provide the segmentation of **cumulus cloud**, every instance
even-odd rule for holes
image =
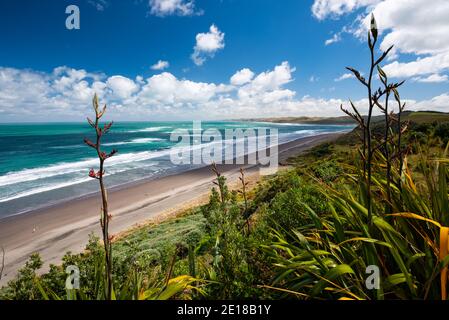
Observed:
[[[449,69],[449,52],[447,53],[439,54],[431,56],[424,58],[419,58],[415,61],[403,63],[401,62],[395,61],[383,67],[384,71],[391,77],[404,77],[408,78],[410,77],[437,73],[445,71]]]
[[[343,14],[351,12],[357,9],[379,3],[382,0],[315,0],[312,9],[312,13],[317,19],[322,20],[330,16],[333,17],[337,17]]]
[[[251,81],[254,76],[254,74],[250,69],[246,68],[243,69],[237,72],[231,77],[230,82],[233,85],[240,86],[247,83]]]
[[[247,97],[264,93],[269,91],[278,90],[284,85],[292,81],[292,73],[297,69],[291,68],[288,62],[284,61],[279,65],[275,67],[273,71],[266,71],[259,74],[251,81],[247,84],[239,89],[238,93],[240,97]]]
[[[238,71],[233,75],[240,75],[229,84],[194,81],[177,77],[167,71],[147,78],[137,76],[134,80],[120,75],[109,76],[66,67],[56,68],[53,72],[45,73],[31,70],[8,68],[0,68],[0,117],[3,121],[44,120],[83,120],[91,111],[91,102],[94,92],[98,94],[102,103],[108,104],[110,111],[106,116],[119,120],[164,119],[225,119],[233,118],[283,116],[315,116],[320,113],[329,116],[342,116],[339,105],[348,103],[340,99],[325,99],[307,96],[297,97],[296,92],[286,87],[293,79],[294,68],[286,61],[269,70],[256,74],[252,71]],[[430,110],[449,111],[449,95],[446,93],[425,101],[406,101],[409,110]],[[368,105],[366,100],[353,101],[365,113]]]
[[[382,36],[380,45],[382,50],[386,50],[391,45],[395,45],[390,61],[384,68],[390,77],[400,78],[421,77],[425,76],[430,77],[434,74],[441,74],[449,70],[449,23],[447,19],[449,15],[449,2],[445,0],[433,0],[430,5],[427,0],[315,0],[311,10],[313,14],[319,21],[329,17],[335,18],[358,9],[362,10],[350,27],[346,26],[343,30],[363,39],[366,35],[370,20],[370,11],[374,13]],[[414,61],[400,62],[402,54],[414,56]]]
[[[417,102],[413,102],[409,105],[409,109],[417,111],[427,111],[431,110],[443,112],[448,112],[449,110],[449,93],[444,93],[440,95],[432,98],[433,99]]]
[[[225,100],[230,105],[220,109],[226,110],[235,117],[250,116],[259,115],[257,116],[268,115],[269,113],[284,114],[291,113],[295,107],[295,98],[296,92],[285,88],[284,86],[294,80],[292,74],[296,68],[292,68],[286,60],[272,70],[262,72],[255,76],[246,71],[247,75],[252,75],[250,80],[248,76],[245,80],[249,80],[237,88],[236,96],[234,98]],[[235,74],[242,75],[239,72]],[[222,100],[220,103],[223,104]]]
[[[205,33],[200,33],[196,35],[196,43],[194,47],[194,51],[191,57],[195,64],[199,66],[203,64],[206,61],[207,57],[213,57],[216,52],[224,48],[225,46],[224,40],[225,34],[221,32],[214,24],[210,26],[209,32]]]
[[[156,16],[163,17],[171,15],[188,16],[194,15],[198,15],[203,14],[201,10],[197,11],[195,8],[195,0],[149,0],[150,12],[151,14]]]
[[[151,66],[151,69],[154,70],[161,70],[165,69],[169,67],[169,62],[167,61],[159,60],[158,62]]]
[[[147,103],[144,104],[155,103],[159,103],[177,106],[187,103],[199,103],[206,102],[213,98],[216,94],[226,92],[232,89],[228,86],[224,85],[217,85],[213,83],[193,82],[195,81],[177,79],[173,74],[166,72],[156,75],[155,75],[148,79],[146,85],[143,86],[138,98]]]
[[[117,75],[109,78],[108,79],[106,83],[107,87],[111,89],[113,94],[118,98],[121,99],[126,99],[128,98],[139,89],[139,86],[132,80],[128,78],[121,76]]]
[[[446,82],[448,81],[448,77],[447,75],[433,74],[427,77],[417,77],[413,78],[413,80],[418,82],[425,83],[437,83]]]
[[[77,70],[66,67],[59,67],[49,74],[34,71],[0,67],[0,108],[4,116],[15,117],[28,116],[32,119],[49,116],[53,118],[60,116],[66,116],[80,115],[80,110],[86,111],[85,106],[88,105],[96,91],[101,98],[105,95],[106,84],[101,81],[102,75],[89,73],[84,70]]]
[[[255,110],[269,110],[274,111],[290,110],[295,92],[283,87],[292,80],[292,69],[287,61],[273,68],[255,75],[250,69],[245,68],[235,73],[230,84],[201,82],[178,78],[169,72],[163,72],[145,79],[138,75],[134,80],[120,75],[108,76],[61,66],[50,73],[10,68],[0,68],[0,110],[2,118],[12,119],[27,116],[33,118],[39,117],[82,119],[90,112],[91,102],[94,93],[98,94],[102,102],[108,104],[117,119],[139,119],[143,116],[148,115],[193,117],[222,118],[226,115],[243,116],[253,115]]]

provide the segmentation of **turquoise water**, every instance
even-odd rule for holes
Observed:
[[[83,144],[84,136],[93,139],[92,130],[87,124],[77,123],[49,123],[47,124],[0,124],[0,218],[25,212],[96,192],[98,187],[96,182],[88,177],[88,169],[97,167],[98,161],[95,157],[95,152]],[[175,165],[169,160],[170,148],[176,147],[176,142],[170,142],[170,133],[176,129],[192,129],[192,122],[125,122],[115,123],[110,133],[103,137],[104,150],[118,149],[119,153],[106,162],[107,173],[106,180],[108,187],[116,187],[141,180],[154,178],[193,168],[193,165]],[[275,124],[243,122],[202,122],[202,129],[216,128],[222,132],[226,129],[268,127],[278,129],[280,143],[297,138],[329,132],[348,130],[353,126],[347,126]]]

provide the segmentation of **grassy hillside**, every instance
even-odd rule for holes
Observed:
[[[340,117],[291,117],[269,118],[263,118],[245,119],[248,121],[257,121],[279,123],[289,123],[312,124],[320,125],[321,124],[355,124],[355,121],[351,118],[347,116]],[[432,111],[408,111],[403,113],[403,121],[410,121],[416,123],[421,123],[444,122],[449,121],[449,113],[444,113]],[[374,116],[373,119],[374,122],[378,122],[383,121],[384,116]],[[366,115],[364,118],[366,119]]]
[[[404,120],[406,121],[410,121],[416,123],[422,123],[443,122],[448,122],[449,120],[449,113],[443,113],[431,111],[422,111],[418,112],[406,112],[404,115]]]
[[[354,124],[354,120],[349,117],[293,117],[283,117],[279,118],[266,118],[244,119],[250,121],[260,121],[264,122],[283,123],[290,123],[313,124]]]

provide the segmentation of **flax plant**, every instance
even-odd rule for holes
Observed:
[[[0,281],[2,278],[4,269],[5,261],[5,251],[3,247],[0,247],[2,252],[2,256],[0,268]]]
[[[328,197],[329,212],[316,212],[309,207],[307,211],[313,224],[306,224],[286,234],[279,230],[272,230],[273,242],[263,247],[277,272],[271,287],[287,296],[293,296],[303,299],[349,299],[353,300],[376,299],[447,299],[449,252],[449,231],[447,214],[449,207],[447,179],[449,174],[446,165],[449,161],[446,152],[437,160],[422,158],[419,162],[420,168],[429,175],[422,187],[417,186],[412,173],[406,162],[404,162],[404,179],[402,189],[392,188],[391,196],[392,214],[373,217],[373,226],[370,231],[366,220],[368,209],[357,200],[356,191],[359,184],[355,175],[349,175],[344,188],[324,184],[320,184],[321,192]],[[380,287],[376,290],[369,290],[366,285],[367,274],[365,269],[371,265],[379,266],[380,272]],[[380,204],[385,201],[386,187],[385,183],[375,175],[372,184],[380,191],[373,194],[374,209],[381,209]],[[396,170],[392,170],[392,178],[397,179],[399,174]],[[378,149],[375,153],[375,162],[380,160]],[[352,168],[351,172],[356,172],[358,168]]]
[[[301,299],[448,299],[449,251],[449,209],[447,157],[449,146],[437,158],[419,147],[418,169],[424,176],[424,183],[417,184],[413,173],[407,162],[407,148],[402,147],[402,135],[406,132],[408,125],[402,122],[401,116],[405,106],[401,101],[398,89],[404,82],[389,84],[387,75],[380,65],[392,47],[374,61],[374,48],[377,41],[377,28],[373,15],[368,39],[371,55],[371,66],[369,79],[365,80],[357,70],[349,68],[360,82],[368,88],[369,104],[368,116],[364,117],[350,100],[352,111],[340,108],[359,123],[359,128],[363,130],[363,146],[361,152],[365,185],[358,180],[361,168],[346,164],[347,174],[338,185],[328,184],[314,180],[328,200],[328,208],[323,212],[316,212],[307,205],[305,212],[312,223],[305,224],[292,231],[272,230],[273,242],[263,247],[276,270],[276,276],[270,288],[289,296],[293,295]],[[375,106],[384,114],[385,128],[382,137],[373,136],[371,121]],[[380,269],[379,287],[372,291],[366,285],[367,267],[375,265]],[[383,88],[372,91],[372,79],[374,67],[378,72]],[[399,108],[397,116],[390,111],[389,100],[393,93]],[[397,137],[392,129],[396,120]],[[385,103],[380,102],[385,96]],[[359,197],[365,192],[366,197]]]
[[[380,65],[388,55],[393,48],[391,45],[379,58],[375,59],[375,50],[378,38],[378,30],[376,21],[374,15],[371,15],[371,26],[368,35],[368,44],[370,52],[370,66],[368,79],[365,79],[359,71],[351,67],[346,68],[352,72],[360,83],[366,87],[368,95],[368,114],[365,119],[360,113],[354,103],[350,102],[353,112],[345,109],[341,106],[342,111],[343,111],[355,120],[363,131],[363,145],[361,154],[363,165],[363,178],[365,182],[365,189],[366,207],[368,211],[367,220],[370,227],[372,227],[373,219],[372,194],[373,155],[379,146],[375,146],[372,131],[372,120],[374,108],[379,105],[379,101],[381,97],[389,93],[394,88],[396,89],[404,83],[389,84],[384,90],[380,89],[376,90],[373,89],[373,78],[375,69],[381,70]],[[386,114],[386,122],[389,122],[388,113]]]
[[[109,213],[107,192],[104,181],[104,176],[105,172],[104,167],[105,161],[113,156],[117,153],[117,150],[112,150],[109,154],[101,150],[101,140],[103,136],[109,132],[114,122],[107,123],[101,128],[100,121],[106,111],[106,105],[100,110],[98,98],[95,93],[93,100],[93,108],[95,112],[95,120],[93,121],[89,118],[87,118],[89,125],[95,130],[96,136],[96,141],[95,143],[86,138],[84,140],[85,144],[92,148],[96,151],[99,161],[99,172],[91,169],[89,173],[90,177],[99,181],[102,203],[100,223],[102,230],[103,241],[105,254],[105,266],[106,272],[105,295],[109,301],[113,295],[113,283],[112,246],[112,241],[113,237],[109,233],[109,224],[112,217]]]
[[[242,194],[244,201],[244,209],[243,216],[244,216],[246,220],[247,230],[249,235],[250,231],[250,227],[248,207],[247,189],[248,183],[245,178],[245,173],[243,169],[244,168],[240,168],[240,175],[239,179],[242,185],[242,189],[238,191],[241,195]]]
[[[393,89],[394,96],[398,106],[397,123],[397,132],[398,136],[396,150],[397,148],[397,156],[399,159],[399,178],[397,182],[397,187],[401,190],[402,186],[403,168],[404,162],[404,158],[406,154],[407,150],[402,147],[402,137],[403,133],[407,130],[408,124],[403,125],[401,121],[403,112],[406,106],[406,103],[402,103],[399,92],[395,89]]]
[[[392,114],[389,113],[389,102],[391,91],[391,87],[388,83],[388,78],[386,74],[379,65],[377,67],[380,81],[381,81],[384,87],[383,92],[385,95],[385,101],[383,107],[379,102],[376,95],[374,97],[374,103],[381,109],[384,114],[384,123],[385,127],[384,130],[383,145],[382,145],[385,158],[386,162],[386,190],[387,196],[385,209],[385,213],[388,214],[392,212],[391,199],[391,173],[392,167],[391,163],[392,159],[390,156],[390,133],[392,117]]]
[[[226,183],[226,179],[221,173],[218,169],[216,164],[214,163],[213,162],[211,169],[215,176],[216,176],[216,180],[212,183],[217,186],[219,191],[220,199],[220,201],[222,208],[227,209],[225,208],[226,204],[226,199],[228,191]]]

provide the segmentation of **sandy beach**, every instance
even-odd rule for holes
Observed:
[[[99,217],[100,207],[100,198],[98,194],[89,197],[71,201],[48,208],[11,217],[0,220],[0,244],[5,250],[5,262],[4,273],[0,285],[6,284],[24,264],[31,254],[37,252],[41,255],[44,265],[41,271],[48,270],[49,264],[58,264],[65,253],[69,251],[74,253],[81,252],[87,243],[89,234],[94,233],[100,235]],[[111,234],[120,233],[152,220],[162,220],[188,208],[204,203],[207,199],[214,177],[209,166],[199,169],[140,183],[109,192],[110,209],[113,217],[110,227]],[[302,138],[279,146],[279,160],[282,164],[286,159],[325,141],[332,141],[341,134],[335,133]],[[225,174],[230,183],[236,182],[238,178],[240,165],[222,165],[218,168]],[[244,166],[250,179],[258,179],[259,171],[256,166]]]

